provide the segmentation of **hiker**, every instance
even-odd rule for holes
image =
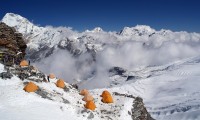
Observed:
[[[50,82],[49,77],[48,75],[47,78],[48,82]]]

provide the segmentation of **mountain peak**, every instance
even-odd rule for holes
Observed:
[[[7,24],[12,27],[13,27],[21,23],[30,23],[27,19],[17,14],[11,13],[6,13],[2,20],[2,22],[6,23]]]
[[[134,27],[124,27],[124,29],[120,31],[120,33],[118,34],[128,36],[132,35],[136,35],[140,36],[145,35],[149,35],[155,32],[155,29],[151,28],[150,26],[144,25],[137,25]]]
[[[34,31],[38,31],[40,28],[37,26],[36,26],[27,19],[17,14],[11,13],[6,13],[2,20],[2,22],[3,22],[9,26],[12,27],[14,27],[16,30],[24,35],[28,34]]]
[[[86,32],[93,32],[94,33],[103,32],[103,29],[100,27],[96,27],[92,30],[86,30]]]
[[[98,27],[95,28],[91,31],[96,32],[102,32],[104,30],[102,28]]]

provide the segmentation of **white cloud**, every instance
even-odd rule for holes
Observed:
[[[115,66],[124,68],[129,70],[133,70],[139,67],[144,66],[150,66],[166,64],[174,61],[194,56],[200,55],[200,34],[195,33],[179,32],[174,32],[167,30],[160,30],[154,35],[149,38],[149,35],[137,36],[138,35],[130,36],[121,36],[111,32],[100,32],[96,33],[94,32],[90,32],[76,33],[75,37],[76,36],[84,36],[82,35],[92,36],[93,39],[88,40],[84,39],[75,47],[77,47],[82,49],[85,43],[96,44],[105,44],[102,51],[98,51],[96,55],[96,61],[94,62],[92,57],[90,53],[85,53],[78,57],[74,57],[66,51],[59,50],[51,56],[41,61],[37,66],[42,70],[48,73],[54,72],[58,77],[64,78],[67,81],[73,83],[74,79],[78,79],[83,80],[90,79],[90,82],[87,82],[87,84],[82,86],[83,87],[91,86],[96,87],[103,87],[109,84],[108,69]],[[66,36],[73,36],[73,32],[67,32],[71,34]],[[48,65],[42,64],[44,63],[51,63]],[[80,42],[79,40],[75,42]],[[71,29],[68,30],[71,31]]]

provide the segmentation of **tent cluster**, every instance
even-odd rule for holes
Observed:
[[[96,106],[94,102],[94,98],[89,92],[87,89],[84,89],[80,91],[80,95],[84,96],[82,100],[86,102],[86,104],[84,106],[86,109],[95,110]],[[101,101],[104,103],[113,103],[113,99],[110,93],[106,90],[102,92],[101,97],[102,97]],[[25,91],[28,92],[34,92],[38,90],[39,88],[35,83],[31,82],[29,82],[24,88]],[[66,87],[65,83],[63,79],[58,79],[55,84],[58,87],[64,89]],[[22,60],[20,63],[20,67],[22,67],[29,66],[30,63],[25,60]],[[49,83],[50,81],[51,80],[56,80],[56,76],[52,73],[50,74],[49,74],[47,78],[48,80]],[[37,69],[36,67],[35,69]],[[46,81],[47,83],[47,80]]]
[[[30,82],[24,87],[23,91],[24,90],[27,92],[34,92],[38,90],[39,89],[37,85],[35,84],[36,83]],[[57,79],[56,86],[58,86],[56,87],[63,88],[64,90],[65,86],[64,80],[60,79],[58,81]]]
[[[65,83],[63,79],[58,79],[56,83],[56,86],[60,88],[64,88],[63,89],[66,87]],[[55,80],[56,78],[55,74],[51,73],[50,73],[48,77],[47,78],[49,83],[50,81],[51,80]]]
[[[38,90],[39,89],[37,85],[35,83],[31,82],[30,82],[24,87],[23,91],[24,90],[27,92],[34,92]],[[55,84],[57,87],[65,89],[64,88],[66,87],[65,83],[63,79],[58,79]],[[22,60],[19,65],[21,67],[28,67],[30,64],[28,61],[24,60]],[[50,73],[47,78],[48,78],[48,81],[49,83],[51,78],[51,80],[56,80],[56,76],[52,73]],[[37,71],[37,69],[35,66],[34,69],[31,70]],[[46,78],[44,81],[46,81],[47,82]]]
[[[86,109],[95,110],[96,106],[94,102],[94,99],[92,95],[90,95],[89,91],[86,89],[84,89],[80,91],[80,95],[84,96],[82,100],[86,102],[86,104],[84,106]],[[100,100],[104,103],[113,103],[113,99],[110,93],[106,90],[104,92],[103,90],[102,96],[101,94],[102,100]]]
[[[94,99],[92,95],[90,95],[89,91],[86,89],[84,89],[80,91],[80,95],[85,96],[83,97],[85,98],[81,99],[87,103],[83,106],[86,108],[91,110],[95,110],[96,106],[94,102]]]

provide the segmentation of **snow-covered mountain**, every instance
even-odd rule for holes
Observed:
[[[157,31],[149,26],[143,25],[138,25],[134,27],[126,27],[118,33],[114,32],[107,32],[103,31],[101,27],[97,27],[92,30],[87,30],[84,32],[78,32],[66,27],[59,27],[55,28],[50,26],[42,27],[35,25],[25,18],[19,15],[11,13],[7,13],[3,18],[2,21],[8,25],[15,28],[19,32],[23,34],[27,42],[28,48],[27,52],[30,59],[34,61],[49,55],[50,54],[58,47],[65,48],[69,51],[76,55],[82,53],[93,50],[96,51],[100,51],[104,48],[103,46],[112,44],[116,45],[120,42],[134,41],[138,41],[144,43],[145,45],[149,45],[155,47],[160,47],[163,43],[167,41],[180,42],[186,42],[190,40],[197,42],[200,40],[200,34],[196,33],[188,33],[183,31],[179,32],[173,32],[169,30],[163,30]],[[37,55],[37,51],[41,51],[38,53]]]
[[[122,30],[121,30],[119,34],[122,35],[126,36],[130,36],[137,35],[138,36],[147,35],[151,36],[149,35],[155,34],[156,31],[150,27],[145,25],[138,25],[135,27],[126,27]]]
[[[119,32],[109,32],[103,31],[101,27],[97,27],[92,30],[87,30],[83,32],[78,32],[68,27],[59,27],[55,28],[50,26],[42,27],[35,25],[25,18],[19,15],[11,13],[7,13],[3,18],[2,21],[8,25],[15,28],[18,32],[22,33],[27,43],[28,49],[27,47],[26,53],[27,59],[33,61],[35,65],[39,67],[44,73],[54,72],[65,78],[69,78],[72,83],[74,79],[78,80],[82,80],[97,79],[97,73],[102,74],[109,74],[106,72],[115,67],[119,67],[130,71],[138,69],[142,67],[152,66],[166,64],[178,60],[194,56],[199,55],[200,49],[200,33],[189,33],[184,31],[178,32],[173,32],[169,30],[163,30],[157,31],[149,26],[143,25],[138,25],[134,27],[126,27]],[[66,64],[66,66],[58,65],[58,63]],[[108,75],[103,79],[109,79]],[[70,74],[66,76],[66,72]],[[56,72],[60,70],[63,72]],[[50,65],[47,63],[51,63]]]
[[[167,120],[171,119],[176,120],[196,120],[200,119],[199,112],[199,83],[198,79],[199,75],[200,37],[200,33],[191,33],[184,31],[176,32],[163,29],[157,30],[145,25],[138,25],[134,27],[125,27],[120,32],[104,31],[99,27],[81,32],[76,31],[71,28],[63,27],[54,27],[50,26],[42,27],[35,25],[25,18],[19,15],[11,13],[7,13],[1,21],[14,28],[19,32],[22,33],[27,43],[27,59],[30,59],[34,65],[47,74],[54,72],[58,77],[63,78],[70,83],[77,83],[81,89],[86,88],[91,89],[91,92],[97,95],[101,89],[99,88],[105,88],[113,92],[118,92],[135,96],[140,96],[143,98],[148,110],[154,118]],[[127,116],[127,111],[124,109],[129,109],[126,101],[122,104],[126,104],[120,113],[124,113],[127,119],[131,118]],[[114,119],[123,119],[123,117],[114,117]],[[75,111],[74,115],[78,116]],[[78,117],[74,119],[79,119]]]
[[[97,51],[102,50],[103,45],[112,44],[124,41],[138,41],[142,42],[146,45],[152,45],[157,47],[161,46],[163,42],[168,41],[175,41],[175,42],[192,40],[195,41],[199,41],[200,37],[200,34],[196,33],[178,32],[173,32],[169,30],[163,30],[158,31],[148,26],[142,25],[138,25],[134,27],[126,27],[118,33],[114,32],[107,32],[103,31],[101,27],[97,27],[92,30],[87,30],[84,32],[79,32],[75,31],[70,28],[63,27],[59,27],[55,28],[50,26],[42,27],[35,25],[25,18],[19,15],[11,13],[7,13],[3,18],[2,21],[8,25],[15,28],[19,32],[23,34],[26,39],[28,46],[27,53],[31,54],[29,56],[33,61],[38,59],[38,56],[42,57],[44,56],[48,56],[49,52],[41,53],[40,49],[41,50],[51,51],[58,46],[67,47],[69,51],[78,50],[81,52],[86,52],[88,48]],[[36,55],[36,51],[40,51],[40,55]]]

